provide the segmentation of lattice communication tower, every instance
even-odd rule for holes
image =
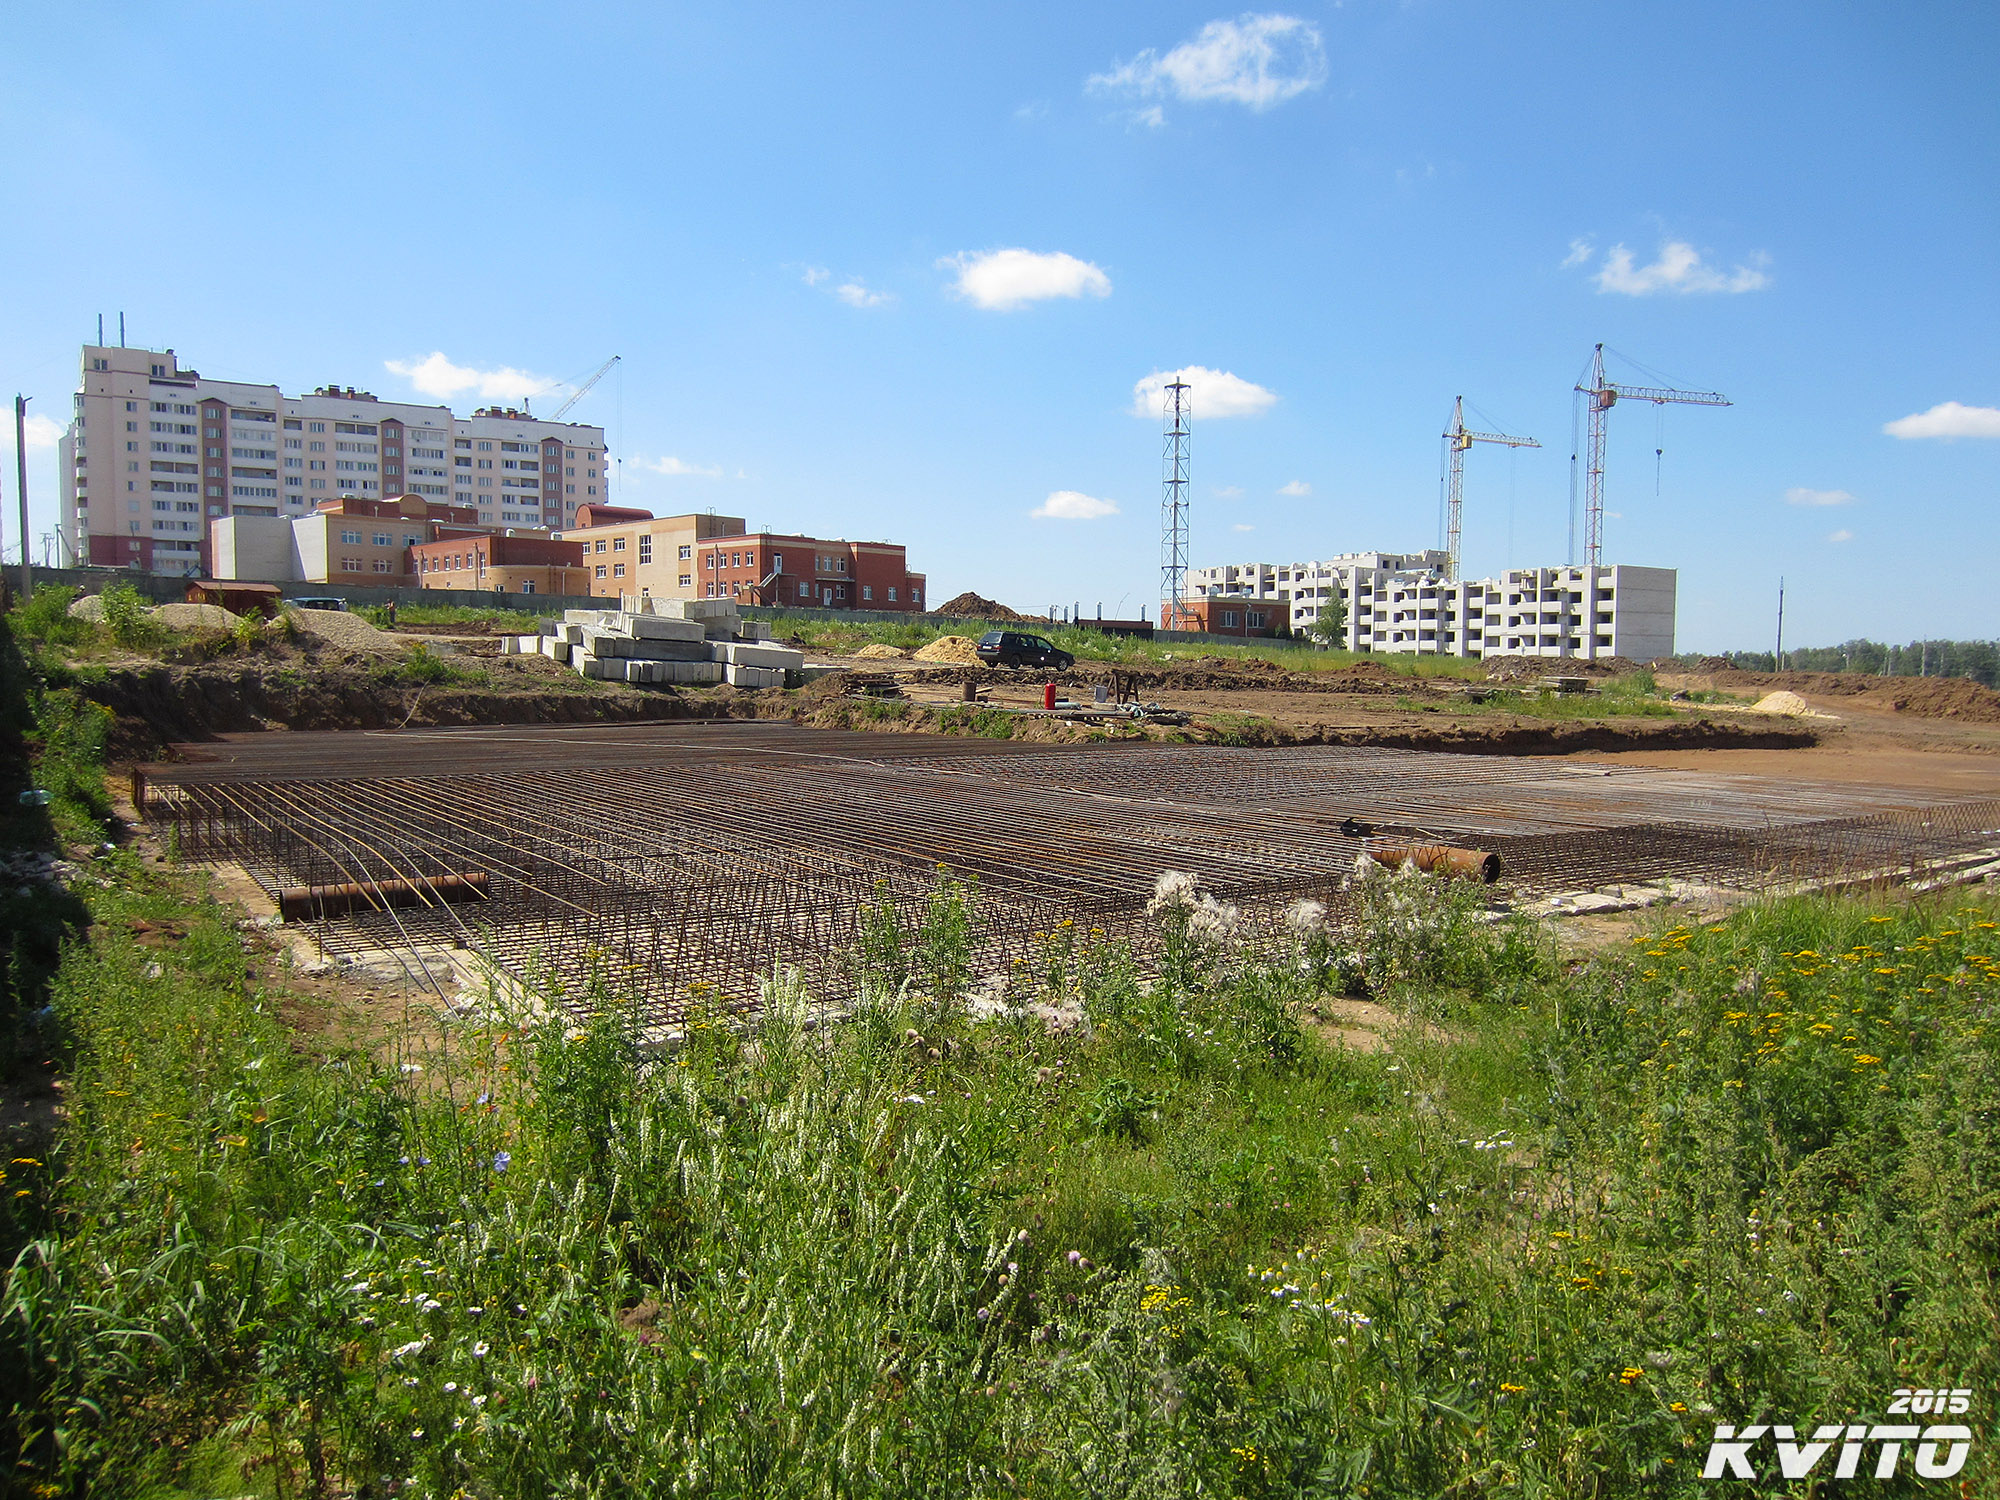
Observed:
[[[1188,498],[1191,403],[1188,398],[1189,385],[1177,377],[1163,389],[1163,493],[1161,509],[1161,569],[1162,629],[1175,630],[1194,628],[1185,598],[1188,563]]]

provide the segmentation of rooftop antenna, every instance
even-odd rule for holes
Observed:
[[[122,310],[119,315],[119,329],[120,337],[118,346],[122,348],[126,347],[126,338],[125,315]]]
[[[97,318],[97,345],[102,348],[104,341],[104,315],[100,312]]]
[[[1186,575],[1188,568],[1188,498],[1191,404],[1187,397],[1190,386],[1178,376],[1163,389],[1163,493],[1161,509],[1161,589],[1165,630],[1184,630],[1188,614],[1185,602]]]

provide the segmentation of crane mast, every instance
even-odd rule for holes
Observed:
[[[1446,548],[1446,581],[1456,581],[1459,576],[1461,547],[1463,483],[1465,454],[1475,442],[1486,442],[1514,448],[1540,448],[1540,443],[1532,438],[1474,431],[1466,428],[1463,418],[1464,401],[1461,395],[1455,399],[1451,424],[1444,434],[1447,508]]]
[[[1596,567],[1602,560],[1603,498],[1608,412],[1620,399],[1652,401],[1656,406],[1679,404],[1719,407],[1734,404],[1720,393],[1637,386],[1608,382],[1605,377],[1603,343],[1596,344],[1590,368],[1574,388],[1579,399],[1586,401],[1587,425],[1585,480],[1585,563]],[[1574,533],[1572,529],[1572,562],[1574,558]]]

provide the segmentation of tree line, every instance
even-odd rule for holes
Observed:
[[[1988,687],[2000,688],[2000,641],[1923,640],[1904,645],[1885,644],[1866,639],[1855,639],[1838,646],[1786,649],[1782,668],[1793,671],[1850,672],[1888,676],[1968,677]],[[1778,669],[1773,652],[1729,652],[1725,658],[1738,669],[1769,672]]]

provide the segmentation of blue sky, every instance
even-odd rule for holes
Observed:
[[[1620,407],[1612,416],[1606,560],[1680,567],[1683,649],[1766,646],[1779,574],[1787,577],[1789,640],[1996,634],[2000,169],[2000,13],[1985,5],[1309,3],[1248,12],[1201,6],[299,4],[16,6],[0,67],[8,231],[0,240],[0,385],[63,421],[79,344],[123,309],[132,343],[172,347],[203,372],[304,388],[332,380],[407,399],[449,389],[458,408],[583,376],[613,352],[624,362],[573,414],[608,426],[628,503],[744,515],[753,526],[905,542],[938,600],[969,587],[1028,610],[1061,601],[1135,614],[1157,595],[1159,431],[1134,389],[1157,372],[1198,369],[1192,558],[1198,564],[1437,544],[1439,435],[1455,395],[1543,450],[1474,449],[1467,468],[1467,572],[1566,559],[1572,385],[1598,340],[1682,384],[1728,393],[1730,409]],[[54,519],[54,450],[31,437],[37,535]]]

